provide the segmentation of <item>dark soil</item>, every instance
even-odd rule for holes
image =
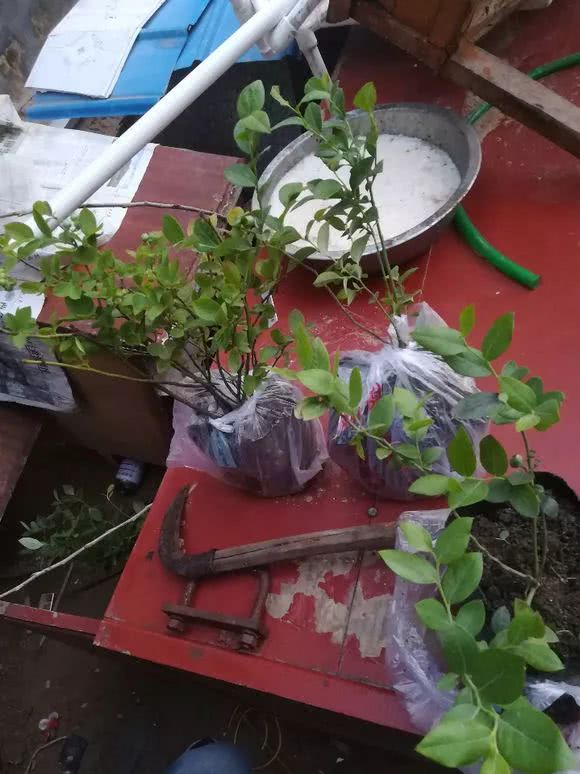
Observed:
[[[560,641],[555,647],[561,657],[580,662],[580,503],[575,495],[562,480],[549,474],[540,474],[540,482],[559,503],[559,516],[547,520],[548,534],[548,553],[542,580],[533,600],[533,607],[540,612],[546,623],[557,633]],[[505,564],[532,575],[534,567],[532,521],[519,515],[508,504],[487,504],[483,513],[480,504],[471,513],[475,518],[473,534],[486,549]],[[504,605],[511,610],[513,598],[525,598],[526,582],[504,571],[494,562],[487,560],[485,564],[481,588],[491,612]],[[540,548],[542,544],[541,524],[538,524]]]

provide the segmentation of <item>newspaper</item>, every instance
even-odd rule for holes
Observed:
[[[15,218],[1,216],[14,211],[30,211],[33,203],[39,200],[50,200],[56,192],[68,184],[112,142],[114,138],[88,132],[51,127],[21,121],[8,98],[0,96],[0,225]],[[59,411],[72,411],[76,405],[65,373],[60,367],[43,364],[35,366],[23,363],[25,359],[54,361],[54,355],[44,343],[29,340],[24,350],[18,350],[0,333],[0,402],[12,402]],[[94,202],[128,202],[132,200],[146,170],[155,146],[149,145],[138,154],[90,199]],[[43,295],[25,293],[18,289],[9,292],[0,290],[0,324],[3,315],[28,306],[33,317],[38,318],[44,303]],[[94,209],[97,220],[103,227],[102,242],[109,241],[121,225],[126,209],[114,207]],[[20,264],[17,275],[22,279],[36,279],[38,275],[34,268]]]
[[[104,99],[110,96],[131,50],[141,29],[155,12],[162,6],[165,0],[80,0],[49,35],[32,69],[26,85],[33,89],[75,93]]]
[[[77,407],[67,378],[62,367],[47,365],[45,361],[35,366],[22,361],[33,360],[49,361],[54,360],[54,355],[44,342],[28,339],[23,349],[16,349],[5,335],[0,334],[0,402],[11,402],[61,412],[71,412]]]
[[[2,216],[7,213],[30,210],[34,202],[40,200],[50,201],[58,191],[74,180],[82,170],[105,150],[116,138],[90,132],[52,127],[21,121],[8,98],[0,97],[0,231],[3,223],[16,218]],[[97,203],[131,202],[144,175],[156,145],[149,144],[90,198]],[[125,208],[111,207],[94,209],[95,218],[102,226],[101,243],[109,241],[118,230],[126,213]],[[29,295],[24,298],[0,290],[0,310],[12,312],[20,306],[30,306],[34,317],[38,316],[42,307],[42,297]],[[34,274],[25,277],[34,280]]]

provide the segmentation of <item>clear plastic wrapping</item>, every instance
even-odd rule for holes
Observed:
[[[439,357],[418,347],[409,337],[414,326],[427,325],[445,325],[444,321],[426,304],[420,304],[418,315],[404,315],[395,320],[400,337],[408,346],[401,348],[390,344],[377,352],[354,351],[343,356],[340,361],[339,374],[347,382],[354,367],[359,367],[363,384],[363,398],[360,405],[359,418],[364,425],[374,404],[384,395],[391,394],[395,387],[408,389],[418,397],[428,396],[425,406],[426,414],[434,421],[419,446],[423,449],[430,447],[446,448],[462,423],[471,436],[476,449],[488,423],[483,420],[461,421],[454,417],[454,407],[463,397],[477,391],[473,380],[457,374]],[[415,497],[408,491],[409,486],[420,474],[413,468],[400,466],[393,459],[380,460],[375,456],[376,442],[368,440],[364,443],[365,459],[359,457],[354,447],[350,445],[354,432],[346,420],[335,413],[330,414],[328,435],[330,457],[368,491],[381,497],[400,500],[410,500]],[[400,415],[396,415],[386,440],[396,443],[408,441]],[[448,475],[453,474],[443,453],[433,467],[433,472]]]
[[[205,472],[228,483],[251,491],[262,496],[273,497],[296,493],[320,472],[327,456],[324,433],[318,420],[304,421],[295,417],[294,408],[303,395],[294,385],[277,376],[270,376],[242,406],[228,413],[221,413],[215,400],[204,387],[193,387],[188,392],[189,401],[199,406],[198,412],[176,400],[174,404],[174,433],[167,462],[168,467],[188,467]]]
[[[415,602],[434,594],[433,587],[410,583],[397,576],[389,611],[386,619],[386,664],[393,688],[401,697],[415,727],[423,734],[427,733],[453,704],[454,696],[452,692],[444,693],[437,688],[437,682],[445,672],[436,637],[423,626],[415,612]],[[570,675],[566,675],[567,682],[550,679],[532,678],[527,681],[526,694],[531,703],[540,710],[544,710],[564,695],[571,696],[580,707],[580,687],[572,683]],[[444,527],[449,514],[447,509],[407,512],[402,514],[399,521],[408,520],[418,522],[434,536]],[[562,727],[565,738],[578,757],[580,750],[580,729],[576,723]],[[397,530],[396,548],[411,551],[401,530]],[[580,774],[580,756],[578,767],[563,774]],[[464,769],[469,774],[478,773],[479,767]]]

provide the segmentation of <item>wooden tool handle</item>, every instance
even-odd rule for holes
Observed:
[[[331,530],[292,536],[226,549],[215,550],[212,563],[212,575],[235,570],[262,566],[277,562],[310,557],[320,555],[350,551],[383,549],[394,546],[396,524],[379,524]]]

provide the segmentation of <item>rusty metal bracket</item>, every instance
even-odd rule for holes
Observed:
[[[267,570],[259,570],[254,573],[258,579],[258,589],[251,613],[248,617],[229,616],[224,614],[203,610],[190,605],[196,586],[194,582],[188,583],[181,604],[164,604],[161,610],[169,616],[167,624],[168,631],[178,634],[185,633],[188,622],[196,622],[209,625],[222,630],[232,631],[239,634],[238,649],[252,652],[267,635],[267,628],[262,624],[262,619],[270,584],[269,574]]]

